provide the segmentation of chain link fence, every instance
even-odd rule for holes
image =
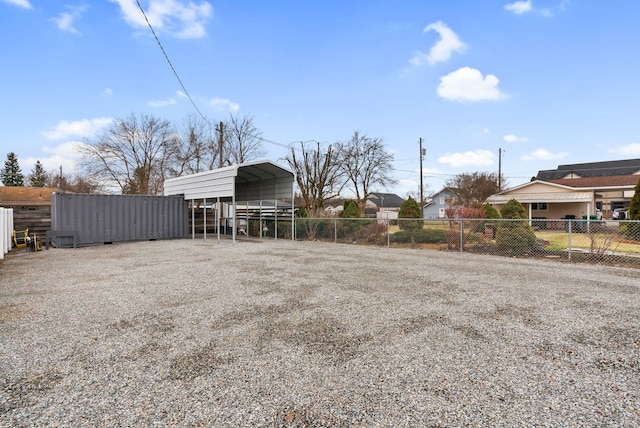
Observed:
[[[554,220],[545,219],[523,220],[491,219],[440,219],[436,220],[396,219],[297,218],[296,223],[295,240],[318,240],[338,243],[430,249],[488,254],[512,257],[558,259],[564,261],[606,264],[640,268],[640,221],[623,220],[619,221],[575,220],[564,219]],[[291,231],[290,223],[286,227]]]

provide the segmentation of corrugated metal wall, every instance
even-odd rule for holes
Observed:
[[[75,231],[77,245],[92,245],[108,243],[162,239],[176,239],[188,237],[189,212],[187,202],[180,196],[113,195],[112,195],[68,194],[57,192],[51,195],[52,231]],[[57,247],[70,247],[74,241],[69,237],[61,237],[54,240]]]

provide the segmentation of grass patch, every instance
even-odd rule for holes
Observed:
[[[554,251],[561,251],[568,248],[568,240],[569,236],[567,232],[563,231],[538,231],[536,234],[537,238],[545,240],[550,243],[545,247],[545,250]],[[581,233],[572,233],[571,238],[571,242],[572,248],[591,249],[591,240],[589,234]],[[640,245],[637,244],[614,242],[609,249],[612,251],[630,253],[640,253]],[[597,241],[605,238],[605,234],[593,233],[594,236]]]

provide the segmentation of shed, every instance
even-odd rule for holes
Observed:
[[[164,185],[164,195],[183,195],[184,199],[191,202],[192,212],[192,237],[195,237],[194,216],[196,201],[202,201],[205,214],[207,203],[215,203],[219,214],[223,212],[223,204],[227,204],[232,227],[232,236],[234,243],[238,232],[237,218],[238,202],[247,207],[256,205],[262,222],[263,201],[269,201],[269,211],[275,216],[275,225],[277,229],[278,207],[290,209],[292,232],[294,229],[295,216],[293,204],[294,196],[294,174],[289,170],[270,161],[258,161],[240,164],[165,180]],[[220,238],[220,222],[221,215],[216,215],[218,241]],[[206,240],[206,215],[205,217],[205,236]]]

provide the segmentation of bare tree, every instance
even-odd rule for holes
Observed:
[[[182,129],[182,143],[179,148],[178,161],[173,175],[179,176],[185,173],[191,174],[214,169],[218,164],[218,146],[213,135],[212,126],[204,118],[190,114],[184,121]]]
[[[179,137],[173,130],[169,121],[145,115],[136,116],[133,112],[129,117],[115,119],[112,124],[92,141],[87,139],[81,149],[83,156],[82,164],[89,176],[95,177],[108,186],[114,186],[125,194],[162,194],[164,179],[172,175],[179,152]]]
[[[89,194],[90,193],[98,193],[103,191],[103,187],[95,178],[78,174],[72,175],[63,173],[61,167],[59,171],[53,170],[47,173],[48,180],[45,187],[54,187],[68,192]]]
[[[478,172],[471,173],[461,173],[446,181],[445,185],[455,194],[457,203],[465,207],[478,208],[483,204],[488,197],[499,192],[499,188],[506,188],[506,181],[502,178],[501,186],[498,185],[498,173]]]
[[[348,142],[338,144],[340,166],[349,187],[354,191],[361,213],[364,212],[364,205],[367,198],[376,186],[386,187],[395,183],[391,175],[392,168],[393,154],[385,150],[382,139],[378,138],[371,138],[356,131]]]
[[[236,115],[231,115],[229,120],[223,125],[224,131],[224,151],[225,163],[228,165],[244,163],[253,160],[257,159],[265,154],[262,144],[262,139],[261,132],[253,125],[253,117]]]
[[[300,142],[300,154],[296,154],[296,149],[292,147],[290,152],[285,159],[296,176],[296,180],[305,204],[305,208],[311,217],[316,217],[322,209],[325,200],[338,196],[343,186],[341,179],[343,175],[340,168],[338,152],[330,146],[323,152],[319,142],[315,142],[315,148],[311,149],[304,142]]]

